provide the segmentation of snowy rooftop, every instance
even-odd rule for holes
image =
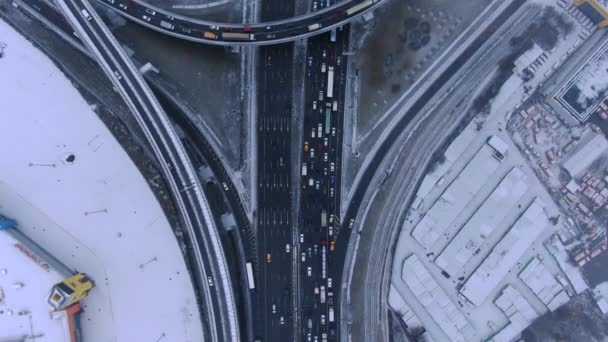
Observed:
[[[580,268],[572,264],[563,244],[555,234],[550,239],[545,242],[545,246],[550,253],[556,260],[560,268],[564,273],[577,294],[582,292],[588,288],[588,286],[582,275]]]
[[[577,176],[585,170],[599,157],[608,150],[608,142],[603,134],[596,133],[591,131],[588,131],[587,135],[583,136],[576,147],[565,159],[563,166],[570,174],[573,177]]]
[[[455,342],[467,342],[471,340],[476,333],[474,329],[467,321],[466,317],[450,299],[446,293],[421,262],[416,255],[412,255],[404,261],[402,272],[402,278],[403,280],[433,319],[451,340]]]
[[[480,190],[490,176],[496,171],[500,164],[497,160],[492,157],[496,150],[485,143],[475,156],[460,173],[426,214],[412,232],[412,236],[426,248],[430,248],[442,235],[451,223],[474,197],[476,193]]]
[[[548,270],[539,259],[535,257],[529,262],[519,275],[519,277],[549,309],[549,310],[553,311],[563,304],[564,304],[570,299],[564,288]]]
[[[522,170],[518,168],[513,168],[498,185],[491,194],[439,256],[435,261],[437,265],[451,275],[455,275],[474,255],[478,253],[484,241],[494,232],[501,222],[516,205],[519,199],[525,194],[528,189],[526,182],[527,177]]]
[[[67,327],[67,317],[63,315],[51,316],[52,307],[47,303],[47,297],[52,286],[62,280],[63,278],[58,272],[51,268],[34,254],[6,231],[0,230],[0,341],[17,341],[38,336],[35,340],[41,342],[53,342],[70,341],[69,329]]]
[[[489,342],[510,342],[522,332],[538,315],[530,304],[520,292],[510,285],[504,289],[499,297],[495,301],[495,303],[508,318],[510,322],[508,324],[489,340]]]
[[[548,224],[548,218],[544,211],[544,204],[542,200],[536,198],[523,214],[494,248],[488,256],[465,283],[460,292],[470,301],[476,305],[481,305],[523,254],[538,237]]]
[[[201,321],[191,280],[178,244],[167,220],[148,184],[123,149],[65,76],[45,56],[0,19],[0,37],[6,45],[4,57],[0,59],[0,91],[2,95],[3,127],[0,144],[5,150],[19,146],[19,153],[3,153],[0,166],[0,209],[18,222],[19,229],[64,264],[88,275],[96,284],[82,304],[80,320],[83,340],[92,342],[123,341],[199,341],[203,339]],[[74,156],[72,163],[67,160],[70,155]],[[18,302],[18,307],[28,302]]]

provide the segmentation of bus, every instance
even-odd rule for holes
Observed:
[[[227,32],[222,32],[221,34],[223,39],[232,40],[251,40],[251,41],[255,40],[255,38],[254,34],[248,33]]]
[[[331,108],[327,108],[326,110],[325,127],[325,134],[329,134],[330,132],[331,122]]]
[[[327,225],[327,213],[325,209],[323,209],[321,213],[321,225],[324,229]]]
[[[326,286],[322,285],[320,287],[320,303],[323,304],[326,302],[326,294],[325,287]]]
[[[326,254],[326,246],[322,246],[322,279],[325,279],[326,277],[326,269],[327,265]]]
[[[328,98],[332,98],[333,96],[333,92],[334,74],[334,70],[333,66],[329,66],[328,68],[328,72],[327,91],[327,96]]]
[[[251,262],[247,262],[246,265],[247,274],[248,280],[249,289],[252,290],[256,289],[255,288],[254,278],[252,266]]]
[[[373,1],[372,0],[368,0],[352,7],[346,11],[347,15],[350,16],[372,5],[373,3]]]

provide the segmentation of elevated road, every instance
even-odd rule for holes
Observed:
[[[231,282],[228,272],[225,258],[212,214],[193,167],[175,131],[166,114],[135,67],[87,0],[55,0],[56,4],[73,27],[82,41],[96,58],[136,118],[158,160],[176,205],[191,248],[193,275],[200,303],[205,312],[201,312],[204,330],[205,340],[216,341],[239,341],[240,337]]]
[[[160,32],[176,37],[196,42],[218,45],[265,45],[281,43],[297,40],[322,33],[343,25],[376,8],[386,0],[346,0],[321,10],[281,20],[247,24],[224,23],[201,20],[173,13],[148,4],[141,0],[96,0],[99,2],[115,10],[127,18]]]

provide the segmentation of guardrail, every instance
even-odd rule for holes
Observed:
[[[282,43],[296,40],[323,33],[352,21],[383,4],[386,0],[351,0],[343,1],[318,11],[278,21],[250,24],[240,24],[206,21],[177,14],[148,4],[140,0],[96,0],[102,4],[113,9],[127,18],[162,33],[186,40],[202,43],[217,45],[265,45]]]
[[[166,114],[136,68],[130,61],[118,43],[87,0],[55,0],[57,5],[78,34],[82,41],[96,57],[100,65],[135,116],[151,147],[158,159],[181,216],[182,221],[191,240],[197,268],[198,288],[203,291],[208,308],[210,341],[239,341],[240,337],[231,282],[228,274],[226,262],[213,217],[195,172],[182,144]],[[204,258],[199,241],[208,253],[209,261]],[[207,282],[210,273],[213,277],[215,286]],[[213,296],[212,291],[221,294],[221,302],[218,295]],[[219,314],[216,318],[216,310]]]

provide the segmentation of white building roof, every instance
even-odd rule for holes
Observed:
[[[569,298],[565,292],[563,287],[538,258],[534,257],[524,268],[520,273],[519,277],[529,289],[552,311],[569,300]]]
[[[473,327],[469,324],[465,316],[451,300],[416,255],[412,255],[404,260],[402,271],[402,279],[414,294],[414,295],[437,324],[453,342],[467,342],[471,341],[476,332]]]
[[[20,341],[37,336],[34,341],[43,342],[70,342],[70,336],[66,315],[58,315],[53,317],[49,314],[53,309],[47,302],[47,298],[53,285],[63,280],[62,276],[39,257],[28,249],[6,231],[0,230],[0,341]]]
[[[528,191],[528,186],[526,183],[527,177],[521,169],[517,168],[513,168],[503,179],[497,186],[492,193],[482,205],[468,221],[459,232],[438,257],[435,261],[437,265],[451,275],[456,274],[471,258],[482,245],[486,238],[493,233],[512,208],[515,208],[517,201]]]
[[[500,296],[494,302],[505,315],[509,318],[510,322],[502,329],[491,338],[488,342],[510,342],[520,334],[538,315],[530,304],[520,292],[510,285],[508,285],[502,292]]]
[[[501,239],[488,256],[464,284],[460,291],[469,301],[478,306],[482,304],[508,272],[517,262],[524,253],[538,237],[548,224],[548,219],[544,211],[544,204],[542,200],[536,198],[519,219],[514,224],[506,235]]]
[[[582,275],[579,267],[572,265],[569,256],[557,235],[553,235],[549,240],[545,242],[545,246],[555,259],[576,293],[578,294],[586,290],[588,286]]]
[[[587,168],[608,149],[608,142],[602,133],[601,134],[590,131],[587,135],[583,136],[574,150],[568,155],[564,161],[563,166],[569,173],[573,177],[577,176]]]
[[[20,230],[42,246],[46,251],[74,269],[87,274],[96,285],[82,303],[83,310],[80,316],[80,331],[83,340],[88,342],[135,341],[189,342],[202,340],[204,334],[196,296],[181,248],[152,188],[157,189],[158,180],[145,178],[121,145],[61,71],[41,52],[0,19],[0,37],[8,46],[7,53],[0,61],[2,105],[7,115],[3,115],[3,126],[7,127],[0,136],[0,147],[19,146],[19,153],[6,153],[2,155],[0,171],[0,207],[18,222]],[[72,154],[76,157],[72,162],[66,160]]]
[[[497,136],[493,135],[495,136],[491,136],[487,143],[492,147],[498,152],[504,155],[505,155],[508,150],[508,146],[507,143]]]
[[[495,150],[485,143],[475,156],[460,173],[425,215],[412,232],[412,236],[426,248],[430,248],[445,231],[450,223],[455,219],[482,187],[487,180],[496,170],[500,164],[497,160],[491,157]]]

